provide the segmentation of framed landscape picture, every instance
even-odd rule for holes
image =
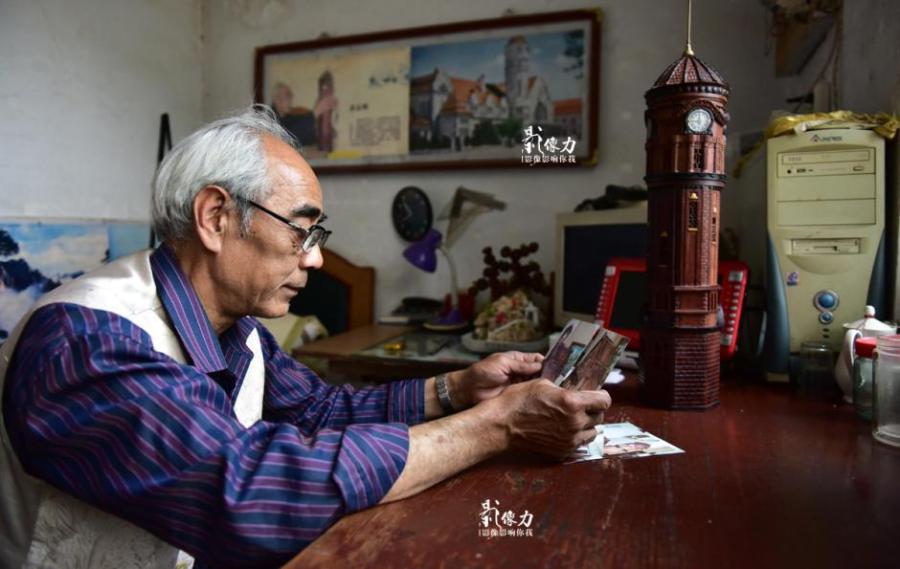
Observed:
[[[297,138],[304,156],[318,172],[338,172],[469,167],[552,166],[594,166],[597,161],[600,11],[579,10],[451,24],[260,47],[255,54],[255,101],[272,106],[283,126]]]
[[[4,342],[34,302],[45,293],[107,262],[148,247],[150,228],[147,223],[122,221],[0,218],[0,345]]]

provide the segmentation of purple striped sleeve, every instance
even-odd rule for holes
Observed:
[[[277,566],[287,561],[343,515],[379,503],[403,470],[408,452],[408,426],[399,422],[376,424],[355,423],[344,427],[336,417],[359,418],[385,414],[389,390],[380,390],[381,396],[348,396],[360,409],[342,410],[342,404],[320,404],[313,415],[324,415],[332,425],[306,430],[284,421],[262,420],[245,429],[235,418],[230,395],[223,388],[225,370],[207,375],[153,351],[147,334],[116,315],[58,303],[36,311],[24,332],[8,374],[3,400],[5,423],[15,450],[26,471],[68,493],[146,529],[208,565],[240,567]],[[314,398],[300,398],[300,403],[318,407]]]
[[[312,371],[283,352],[269,332],[260,323],[254,323],[259,331],[267,364],[267,390],[265,403],[267,416],[295,423],[303,432],[313,432],[320,428],[339,428],[354,424],[392,422],[414,425],[424,421],[424,380],[405,380],[379,386],[357,389],[347,385],[337,386],[327,384]]]

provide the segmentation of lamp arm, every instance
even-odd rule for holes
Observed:
[[[457,275],[455,263],[447,250],[442,243],[438,248],[446,258],[450,269],[451,279],[451,310],[459,310],[458,284]]]

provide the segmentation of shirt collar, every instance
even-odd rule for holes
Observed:
[[[247,341],[250,335],[256,327],[256,322],[252,317],[246,316],[241,318],[231,327],[220,336],[221,344],[228,367],[236,377],[243,377],[253,357],[253,353],[247,345]]]
[[[151,269],[157,288],[157,293],[172,322],[174,329],[194,367],[205,374],[223,370],[227,368],[220,344],[201,302],[188,278],[182,271],[172,250],[163,243],[150,256]]]

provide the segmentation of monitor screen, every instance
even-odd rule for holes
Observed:
[[[610,328],[634,330],[640,330],[642,326],[641,317],[641,309],[645,299],[646,283],[646,271],[620,271],[618,284],[615,296],[612,313],[609,324]]]
[[[563,284],[562,309],[567,312],[593,315],[596,310],[598,297],[607,263],[612,257],[645,257],[647,252],[647,223],[635,223],[633,224],[608,224],[572,225],[564,227],[563,260]]]

